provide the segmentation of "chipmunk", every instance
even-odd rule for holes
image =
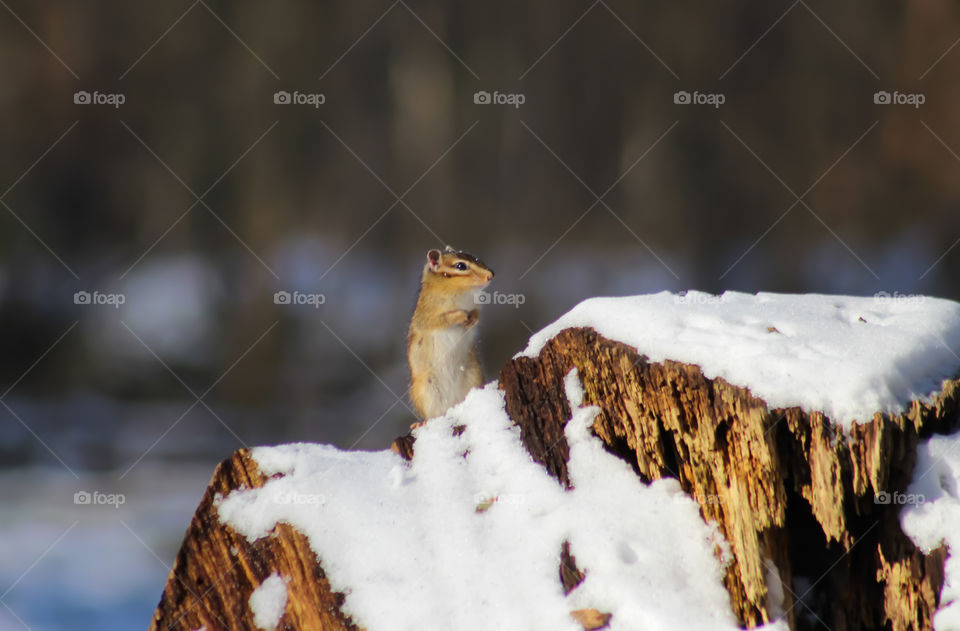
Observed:
[[[407,354],[412,381],[411,398],[417,413],[424,420],[441,415],[450,407],[462,401],[470,389],[483,385],[483,377],[476,346],[477,323],[479,318],[480,291],[494,278],[494,272],[474,256],[447,246],[443,251],[432,249],[428,251],[415,310],[409,328]]]

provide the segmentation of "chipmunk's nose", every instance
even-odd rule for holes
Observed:
[[[489,282],[490,281],[494,278],[494,274],[493,270],[489,270],[488,268],[487,272],[488,271],[487,281]]]

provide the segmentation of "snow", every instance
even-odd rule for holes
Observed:
[[[218,499],[219,518],[252,541],[269,535],[278,522],[288,523],[307,536],[334,589],[346,594],[342,609],[361,627],[372,629],[457,629],[463,631],[509,628],[577,631],[580,627],[568,613],[588,607],[612,614],[609,629],[738,629],[721,581],[726,547],[716,528],[703,521],[695,504],[674,479],[643,484],[626,463],[607,453],[588,429],[597,409],[582,406],[582,391],[575,371],[565,381],[573,415],[565,430],[570,449],[569,474],[576,488],[567,491],[530,458],[504,408],[503,394],[494,384],[472,391],[464,402],[416,430],[416,458],[408,463],[392,452],[346,452],[324,445],[297,444],[255,448],[252,455],[268,480],[262,488],[239,490]],[[559,555],[563,541],[570,541],[571,552],[587,578],[566,597],[559,579]],[[768,629],[787,629],[781,622]]]
[[[772,408],[800,407],[808,412],[821,411],[840,427],[848,428],[853,421],[868,422],[876,412],[898,414],[914,399],[924,400],[941,389],[943,380],[960,374],[960,303],[927,297],[880,293],[873,297],[859,297],[727,292],[719,296],[692,291],[682,295],[667,293],[617,298],[595,298],[584,301],[554,323],[535,334],[519,356],[535,357],[550,338],[569,327],[592,327],[605,337],[631,345],[653,362],[670,360],[699,365],[707,378],[722,378],[737,386],[747,387]]]
[[[282,618],[286,607],[288,594],[285,580],[278,573],[274,573],[268,577],[254,590],[249,599],[249,605],[254,617],[254,624],[264,631],[274,631]]]
[[[475,630],[497,628],[579,630],[569,613],[584,608],[612,614],[609,629],[737,629],[721,579],[731,553],[714,524],[704,523],[695,502],[671,478],[644,485],[626,463],[608,453],[589,429],[597,410],[583,405],[583,389],[574,369],[564,381],[573,416],[565,426],[572,490],[566,490],[529,456],[504,408],[503,393],[492,383],[471,392],[463,403],[416,429],[416,458],[410,463],[391,452],[345,452],[329,446],[301,444],[254,448],[253,456],[267,481],[262,488],[238,490],[216,500],[221,520],[252,541],[269,536],[278,523],[288,523],[307,536],[334,589],[346,595],[342,609],[364,628]],[[773,407],[799,406],[808,412],[821,411],[843,428],[881,413],[901,413],[912,400],[929,398],[960,370],[960,304],[926,297],[879,294],[873,298],[815,295],[664,293],[654,295],[587,300],[535,335],[521,355],[534,357],[549,339],[568,327],[592,327],[606,337],[631,345],[653,362],[671,360],[700,365],[706,376],[746,387]],[[960,545],[960,532],[947,526],[960,522],[960,435],[933,439],[921,449],[914,487],[891,501],[916,503],[901,513],[905,530],[923,550]],[[936,622],[939,630],[960,628],[960,566],[952,557]],[[559,553],[565,540],[586,578],[566,597],[559,579]],[[771,611],[782,609],[783,590],[774,567],[768,567]],[[766,629],[787,629],[780,619]]]
[[[960,549],[960,455],[960,431],[949,436],[935,436],[918,446],[918,455],[912,481],[905,494],[893,497],[894,502],[906,504],[901,513],[900,518],[902,529],[924,553],[928,553],[943,544],[947,546],[949,555],[945,563],[945,580],[940,596],[941,605],[934,617],[934,627],[937,631],[960,630],[960,557],[957,553]]]

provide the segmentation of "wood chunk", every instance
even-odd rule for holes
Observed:
[[[575,558],[570,551],[570,545],[568,541],[564,541],[561,547],[561,551],[559,563],[559,575],[564,591],[564,595],[568,595],[572,591],[585,579],[585,573],[578,568]]]
[[[265,482],[248,450],[242,449],[218,466],[187,532],[150,627],[150,631],[191,631],[204,627],[209,631],[256,630],[248,604],[250,595],[271,573],[278,572],[286,580],[288,596],[286,610],[277,629],[358,631],[351,619],[339,610],[344,596],[333,591],[305,536],[285,524],[279,525],[270,536],[250,543],[231,528],[219,523],[214,498],[240,488],[257,488]]]
[[[704,376],[698,367],[671,361],[656,363],[590,329],[566,329],[547,343],[537,357],[512,359],[499,374],[507,410],[532,458],[565,488],[570,488],[564,427],[571,415],[562,382],[570,369],[576,367],[584,387],[584,403],[600,409],[591,429],[610,453],[630,464],[642,481],[675,477],[729,542],[731,557],[723,578],[735,616],[748,628],[762,625],[783,612],[790,629],[813,629],[824,623],[833,629],[929,630],[940,599],[946,550],[941,548],[925,556],[900,530],[897,505],[877,501],[887,493],[904,493],[912,475],[918,442],[932,433],[954,431],[960,418],[960,381],[944,381],[942,392],[926,403],[915,401],[903,415],[877,415],[842,434],[819,412],[772,408],[744,388]],[[251,543],[218,520],[214,498],[238,489],[261,487],[265,481],[247,450],[240,450],[218,467],[187,532],[150,627],[151,631],[191,631],[205,626],[208,631],[255,630],[247,601],[254,588],[275,571],[287,580],[288,600],[279,629],[314,631],[357,630],[356,624],[341,610],[345,596],[333,590],[306,537],[281,523],[270,536]],[[561,547],[559,577],[565,593],[570,593],[584,578],[566,541]],[[610,614],[584,608],[570,614],[588,630],[609,625]],[[412,435],[396,439],[391,448],[408,460],[415,458]],[[794,577],[806,577],[812,586],[801,602],[794,600]],[[767,602],[771,589],[784,595],[781,603]]]
[[[595,609],[582,609],[569,612],[570,616],[580,624],[586,631],[605,628],[609,623],[612,616],[608,613],[602,613]]]
[[[765,624],[783,610],[792,629],[806,629],[807,602],[817,603],[814,614],[835,629],[930,629],[943,581],[943,552],[925,555],[900,531],[896,506],[874,502],[878,493],[904,492],[911,477],[919,438],[957,428],[960,381],[945,380],[942,392],[929,403],[914,402],[901,416],[878,415],[842,436],[821,413],[772,408],[744,388],[704,376],[698,367],[671,361],[653,363],[626,346],[604,338],[591,329],[565,329],[545,345],[537,358],[518,357],[506,365],[499,376],[509,415],[520,427],[521,437],[532,457],[565,487],[569,487],[564,427],[570,416],[562,378],[576,366],[584,388],[584,403],[601,408],[592,428],[609,452],[627,461],[644,481],[673,476],[698,503],[704,518],[715,522],[730,545],[733,559],[726,568],[724,580],[735,616],[748,628]],[[816,585],[804,603],[794,603],[793,575],[802,569]],[[785,598],[776,611],[768,611],[768,581],[777,575]]]
[[[413,459],[415,438],[410,434],[396,438],[391,444],[390,449],[406,460],[409,461]]]

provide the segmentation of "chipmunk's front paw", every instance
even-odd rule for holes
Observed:
[[[469,329],[477,323],[479,318],[479,310],[475,308],[466,313],[466,317],[464,323],[465,328]]]
[[[467,325],[470,315],[468,311],[461,309],[449,311],[443,314],[441,321],[443,326],[448,326]]]

